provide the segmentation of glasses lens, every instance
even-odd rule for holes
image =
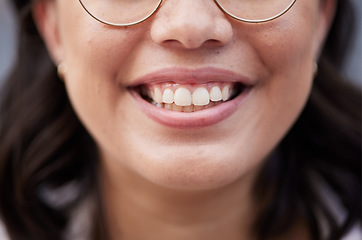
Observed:
[[[117,25],[130,25],[141,21],[149,17],[157,8],[162,0],[80,0],[84,8],[94,17],[101,21]]]
[[[226,12],[234,17],[244,20],[255,21],[266,20],[274,17],[279,15],[289,9],[295,0],[216,0],[220,7]]]

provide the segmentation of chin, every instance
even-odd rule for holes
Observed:
[[[225,187],[232,184],[238,180],[248,176],[256,170],[260,161],[252,161],[250,157],[246,156],[241,156],[239,152],[232,153],[232,151],[215,150],[215,147],[210,147],[210,151],[206,146],[196,152],[191,150],[187,150],[181,147],[180,150],[172,153],[167,152],[159,153],[151,158],[143,159],[134,159],[141,164],[133,165],[135,172],[145,180],[155,185],[170,189],[179,190],[188,190],[192,191],[199,190],[210,190]]]

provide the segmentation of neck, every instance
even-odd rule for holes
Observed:
[[[104,167],[101,182],[105,215],[109,228],[110,239],[114,240],[143,239],[152,240],[175,239],[186,239],[190,240],[203,239],[211,240],[216,239],[252,239],[249,232],[254,219],[257,214],[250,197],[250,189],[255,176],[246,176],[226,186],[210,190],[175,190],[156,185],[144,179],[138,175],[125,169],[117,169]]]

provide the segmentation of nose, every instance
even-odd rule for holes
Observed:
[[[151,37],[153,41],[160,45],[176,46],[188,49],[193,49],[208,45],[217,46],[227,45],[231,40],[233,36],[233,32],[232,27],[228,19],[213,1],[214,0],[164,0],[164,1],[161,7],[157,12],[151,27]]]

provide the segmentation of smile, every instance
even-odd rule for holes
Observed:
[[[198,111],[215,106],[224,102],[232,99],[242,91],[243,87],[242,84],[217,82],[211,82],[204,84],[188,84],[168,83],[145,85],[140,86],[140,94],[145,100],[157,107],[180,112],[189,112],[187,113]]]
[[[247,78],[225,70],[209,68],[195,70],[175,69],[168,69],[147,75],[137,80],[134,85],[130,87],[131,93],[143,112],[152,119],[162,124],[174,127],[200,127],[212,125],[223,120],[235,112],[248,94],[253,86]]]

